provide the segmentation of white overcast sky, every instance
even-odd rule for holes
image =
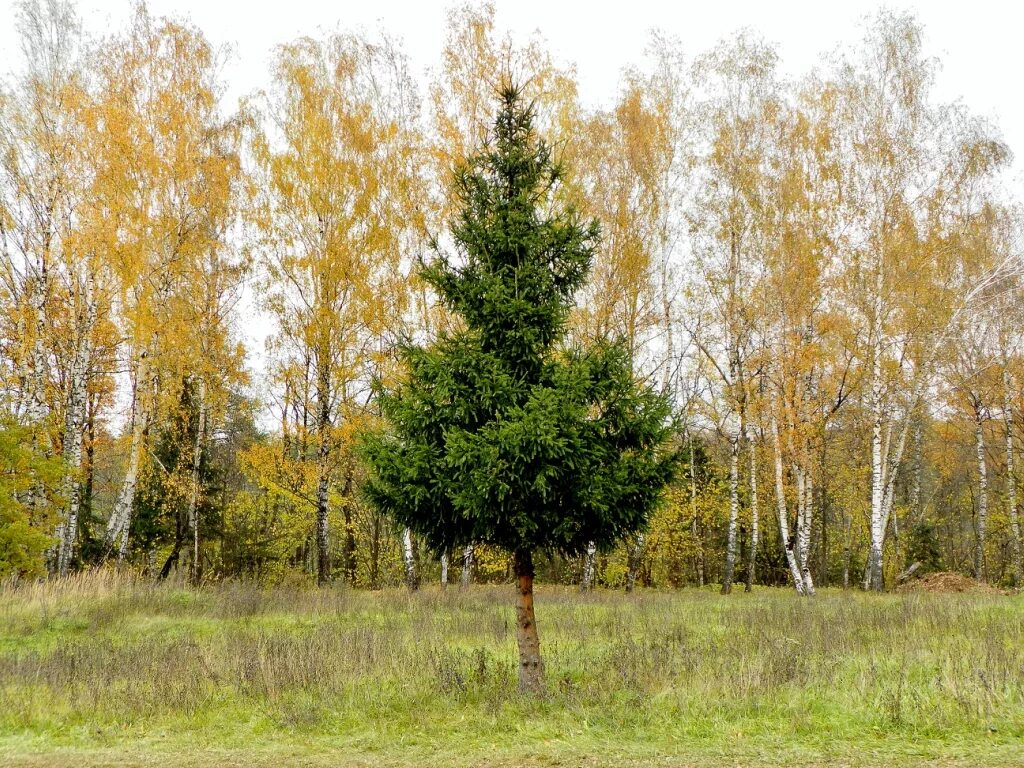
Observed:
[[[591,104],[611,99],[623,66],[640,62],[650,29],[659,28],[680,39],[690,58],[742,27],[752,28],[779,47],[784,72],[795,75],[812,67],[821,55],[860,37],[860,20],[883,5],[876,0],[717,0],[698,2],[663,0],[568,1],[564,0],[496,0],[498,26],[522,38],[539,29],[558,61],[576,63],[583,99]],[[437,64],[443,40],[449,0],[359,0],[251,0],[148,0],[152,14],[186,17],[200,27],[215,45],[229,45],[234,50],[225,71],[232,95],[245,94],[266,81],[268,54],[275,45],[301,35],[348,28],[374,29],[381,25],[400,37],[417,71]],[[943,100],[962,99],[974,112],[996,120],[1011,147],[1024,156],[1024,105],[1019,82],[1024,70],[1024,4],[1010,0],[921,0],[884,4],[893,10],[910,10],[925,24],[926,52],[942,60],[936,95]],[[77,4],[87,30],[98,34],[121,26],[130,14],[130,0],[81,0]],[[15,0],[0,0],[0,70],[11,70],[17,50],[13,26]],[[1011,176],[1020,177],[1024,158],[1017,159]]]
[[[607,104],[615,93],[623,66],[641,62],[651,29],[658,28],[679,39],[690,59],[742,27],[752,28],[778,47],[783,73],[795,76],[812,68],[825,55],[862,37],[861,20],[884,5],[876,0],[717,0],[694,2],[683,0],[593,0],[589,2],[558,0],[496,0],[497,26],[522,40],[538,29],[558,62],[575,64],[585,104]],[[438,65],[450,0],[358,0],[251,0],[148,0],[152,14],[186,17],[202,29],[214,45],[233,49],[224,72],[232,99],[265,85],[269,55],[274,46],[304,35],[339,29],[375,29],[382,26],[402,40],[416,72]],[[942,60],[935,96],[942,101],[962,100],[974,113],[994,120],[1017,157],[1005,180],[1018,199],[1024,199],[1024,102],[1020,88],[1024,70],[1024,3],[992,0],[886,2],[893,11],[911,10],[925,26],[925,52]],[[77,5],[87,31],[97,35],[123,26],[131,11],[130,0],[80,0]],[[13,27],[15,0],[0,0],[0,72],[14,69],[18,50]],[[266,320],[257,314],[247,332],[251,367],[259,371]]]

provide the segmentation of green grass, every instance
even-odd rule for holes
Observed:
[[[380,592],[259,588],[232,583],[195,592],[172,585],[156,586],[106,575],[0,591],[0,765],[37,766],[210,765],[267,766],[388,766],[907,765],[1024,765],[1024,597],[827,593],[803,602],[786,590],[761,589],[724,598],[710,591],[577,594],[573,589],[540,586],[536,602],[549,691],[541,700],[516,694],[512,587]]]

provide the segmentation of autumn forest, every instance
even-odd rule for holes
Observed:
[[[592,271],[568,322],[570,345],[615,337],[629,347],[635,376],[670,394],[683,464],[643,532],[579,557],[546,556],[538,566],[546,580],[590,586],[789,585],[805,595],[826,584],[881,589],[914,563],[1006,586],[1020,584],[1022,564],[1016,481],[1024,383],[1019,329],[1021,210],[998,182],[1011,154],[994,125],[930,94],[936,68],[913,18],[881,13],[865,23],[863,43],[794,82],[777,74],[778,51],[748,32],[695,56],[655,34],[647,61],[623,72],[617,102],[603,110],[579,102],[573,68],[559,65],[539,37],[521,46],[502,36],[489,5],[453,9],[439,66],[423,84],[393,38],[345,33],[288,42],[276,50],[265,90],[226,105],[218,52],[186,20],[155,18],[139,5],[130,27],[96,39],[83,34],[72,5],[28,2],[16,18],[24,53],[0,100],[0,404],[4,498],[0,572],[35,578],[119,563],[158,577],[340,580],[361,588],[424,580],[503,581],[507,555],[485,545],[435,552],[364,501],[356,436],[377,417],[371,382],[402,375],[393,351],[401,340],[430,339],[457,322],[416,271],[425,254],[446,247],[453,206],[449,181],[454,168],[487,139],[502,77],[517,77],[565,171],[554,195],[601,225]],[[245,327],[267,326],[265,350],[245,349]]]

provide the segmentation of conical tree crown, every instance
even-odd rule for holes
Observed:
[[[457,253],[451,257],[440,254],[422,272],[448,307],[464,319],[464,327],[427,347],[405,346],[399,350],[407,375],[394,389],[378,388],[378,401],[386,427],[364,439],[363,454],[369,466],[368,494],[372,503],[440,549],[472,543],[494,544],[517,552],[543,548],[572,553],[582,551],[590,540],[605,546],[642,527],[676,465],[677,455],[664,449],[669,409],[666,399],[635,381],[628,353],[622,344],[604,343],[587,350],[565,349],[561,342],[574,294],[584,283],[600,233],[596,223],[583,224],[575,210],[558,206],[555,193],[561,172],[549,146],[535,135],[532,111],[515,87],[502,90],[500,110],[488,145],[455,174],[456,191],[463,208],[451,230]]]
[[[499,355],[512,369],[521,368],[521,374],[536,376],[539,361],[562,336],[574,293],[584,284],[600,233],[596,221],[583,226],[574,210],[553,211],[553,194],[562,173],[549,145],[535,135],[533,109],[523,105],[520,91],[512,85],[501,91],[501,107],[488,148],[455,173],[457,197],[464,205],[451,231],[461,258],[458,266],[442,256],[423,272],[449,308],[463,317],[469,329],[478,334],[483,351]]]

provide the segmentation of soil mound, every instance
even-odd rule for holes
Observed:
[[[917,579],[912,580],[900,586],[897,591],[904,592],[955,593],[990,594],[994,595],[1003,593],[994,587],[958,573],[945,571],[931,573]]]

